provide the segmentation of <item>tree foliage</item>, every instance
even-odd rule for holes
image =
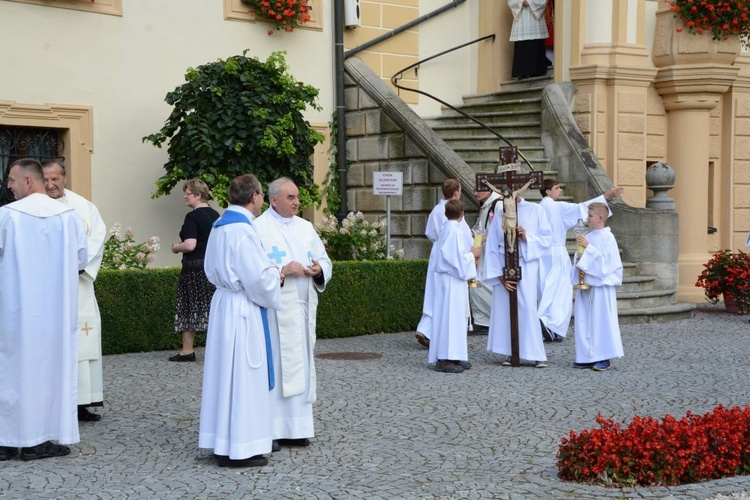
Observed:
[[[289,73],[283,52],[273,52],[265,62],[245,56],[246,50],[240,55],[188,69],[185,78],[186,82],[167,94],[165,101],[174,108],[160,131],[142,138],[160,149],[167,140],[169,160],[165,165],[166,174],[156,181],[157,188],[154,198],[167,194],[182,180],[198,178],[207,183],[218,203],[227,206],[227,189],[230,181],[237,175],[253,172],[264,184],[283,176],[291,177],[299,187],[302,204],[308,206],[321,199],[313,180],[313,165],[311,161],[314,146],[325,138],[312,128],[301,113],[307,108],[320,109],[317,103],[318,89],[296,81]]]

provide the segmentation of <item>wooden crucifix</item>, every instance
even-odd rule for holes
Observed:
[[[523,174],[511,169],[499,173],[489,174],[481,173],[476,175],[476,191],[483,191],[491,190],[500,193],[503,198],[503,229],[505,234],[503,280],[508,281],[513,281],[517,283],[522,279],[522,269],[520,265],[517,234],[517,209],[518,199],[523,191],[530,188],[539,190],[542,186],[543,177],[542,172],[534,172]],[[509,295],[511,338],[511,365],[515,367],[520,365],[518,319],[518,303],[517,290],[508,291]]]

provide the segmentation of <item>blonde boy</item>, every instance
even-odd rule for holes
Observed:
[[[578,236],[577,244],[584,249],[583,254],[577,257],[571,272],[571,280],[573,284],[578,283],[578,269],[584,271],[584,281],[591,288],[576,291],[575,302],[575,336],[576,358],[574,366],[578,368],[592,368],[596,371],[604,371],[610,368],[610,360],[624,356],[618,321],[616,295],[615,287],[622,285],[622,273],[623,269],[617,244],[609,228],[604,226],[609,213],[607,205],[600,203],[591,203],[588,209],[588,223],[591,230],[588,234]]]

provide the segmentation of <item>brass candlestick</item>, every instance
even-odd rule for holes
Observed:
[[[584,271],[580,269],[578,271],[579,282],[573,286],[573,290],[586,290],[590,289],[590,285],[586,284],[584,281]],[[584,224],[582,219],[579,219],[576,225],[573,229],[573,231],[576,236],[577,237],[586,233],[586,228]],[[582,245],[577,245],[577,255],[578,259],[580,259],[585,249]]]

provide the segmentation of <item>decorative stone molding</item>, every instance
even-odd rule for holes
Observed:
[[[93,151],[93,108],[89,106],[83,106],[56,104],[33,105],[0,100],[0,125],[11,126],[49,128],[61,129],[66,148],[64,154],[70,171],[69,176],[70,188],[77,193],[89,199],[91,198],[91,155]]]
[[[240,0],[224,0],[223,4],[224,16],[224,20],[230,20],[248,22],[263,22],[272,23],[262,17],[255,17],[252,13],[251,8]],[[322,30],[323,26],[322,17],[323,19],[323,8],[321,0],[308,0],[308,4],[313,8],[309,12],[311,19],[306,23],[295,29]]]
[[[82,11],[119,16],[123,16],[122,0],[96,0],[93,2],[90,0],[6,0],[9,1],[51,7]]]

